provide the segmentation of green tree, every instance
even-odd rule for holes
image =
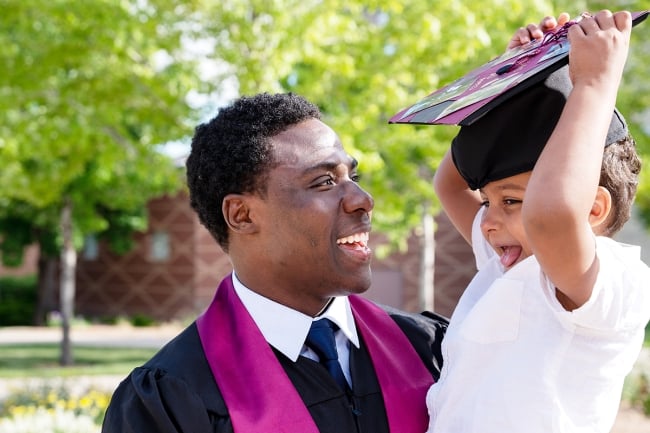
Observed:
[[[46,258],[58,257],[60,261],[60,306],[63,317],[62,364],[73,363],[69,337],[69,324],[73,314],[76,253],[85,235],[95,233],[115,233],[115,221],[121,221],[121,227],[144,228],[143,209],[149,198],[177,190],[182,186],[178,170],[171,159],[158,151],[158,145],[187,136],[196,122],[185,98],[190,89],[203,90],[196,76],[195,63],[185,55],[183,40],[188,31],[183,25],[192,10],[188,1],[181,7],[171,0],[127,1],[1,0],[0,8],[0,63],[4,66],[0,78],[0,161],[0,226],[4,259],[9,250],[19,251],[28,242],[37,241]]]

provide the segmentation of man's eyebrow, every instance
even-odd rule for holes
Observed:
[[[348,161],[330,160],[323,161],[315,165],[311,166],[304,170],[304,173],[308,173],[313,171],[322,170],[328,170],[333,171],[343,164],[349,163],[351,169],[353,170],[357,168],[359,164],[357,158],[349,157]]]

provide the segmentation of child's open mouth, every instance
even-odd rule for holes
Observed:
[[[499,249],[503,252],[500,256],[500,261],[502,265],[506,268],[508,268],[515,264],[521,255],[522,250],[522,246],[504,246]]]

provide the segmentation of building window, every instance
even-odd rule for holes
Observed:
[[[150,258],[153,261],[165,261],[169,260],[170,256],[170,246],[169,233],[161,231],[153,232],[151,239]]]
[[[82,254],[83,259],[89,261],[97,260],[99,253],[99,248],[97,239],[95,235],[85,235],[84,242]]]

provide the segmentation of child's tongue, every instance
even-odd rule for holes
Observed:
[[[521,253],[522,249],[520,246],[510,246],[506,247],[503,247],[503,253],[500,257],[500,262],[504,267],[508,268],[514,264],[519,257]]]

